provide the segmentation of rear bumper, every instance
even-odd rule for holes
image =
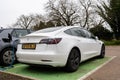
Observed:
[[[38,44],[36,44],[36,48],[34,49],[22,49],[22,44],[18,44],[17,49],[16,55],[19,62],[29,64],[45,65],[49,65],[55,67],[64,67],[66,65],[68,56],[69,54],[69,49],[67,49],[65,45],[59,45],[61,44],[54,45]]]
[[[19,62],[29,64],[45,65],[47,65],[55,67],[62,67],[66,65],[67,60],[65,55],[60,55],[60,53],[50,52],[38,52],[40,53],[32,52],[17,52],[17,58]]]

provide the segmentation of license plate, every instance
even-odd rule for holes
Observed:
[[[35,49],[36,48],[36,44],[32,43],[24,43],[26,44],[22,44],[22,49]]]

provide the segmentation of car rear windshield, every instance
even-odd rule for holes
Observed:
[[[42,29],[36,32],[37,33],[44,33],[51,32],[61,29],[63,27],[53,27],[55,28],[50,28]]]

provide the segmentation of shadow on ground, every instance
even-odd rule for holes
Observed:
[[[70,73],[64,71],[63,68],[58,68],[47,66],[40,66],[34,67],[36,66],[31,66],[23,64],[18,64],[14,65],[14,68],[12,68],[5,71],[9,72],[22,75],[35,78],[37,79],[46,80],[74,80],[79,79],[79,78],[87,73],[92,70],[104,63],[111,58],[107,57],[106,57],[102,59],[94,58],[93,58],[80,64],[80,66],[78,70],[76,72]]]

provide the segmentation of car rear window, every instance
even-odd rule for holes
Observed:
[[[53,27],[55,28],[50,28],[42,29],[38,31],[35,32],[37,33],[44,33],[51,32],[61,29],[63,27]]]

